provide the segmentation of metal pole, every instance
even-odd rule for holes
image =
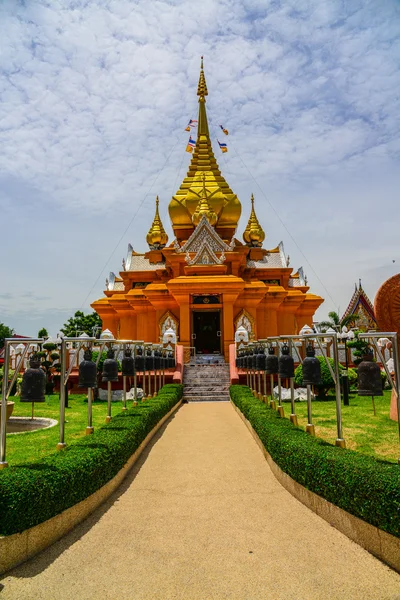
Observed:
[[[398,340],[397,333],[393,333],[392,350],[393,348],[393,358],[395,374],[395,390],[397,397],[397,412],[399,437],[400,439],[400,378],[399,359],[398,344]],[[398,461],[400,465],[400,457]]]
[[[270,374],[270,379],[271,395],[270,408],[274,409],[275,411],[276,407],[276,403],[274,399],[273,393],[274,383],[274,375],[272,374]]]
[[[112,390],[111,381],[107,381],[107,414],[105,422],[108,423],[111,421],[112,417],[112,411],[111,407],[112,397]]]
[[[9,346],[9,342],[5,339],[4,354],[3,381],[2,392],[1,417],[1,432],[0,455],[0,469],[8,467],[8,463],[6,460],[6,423],[7,415],[6,417],[7,407],[7,391],[8,383],[9,363],[10,357]]]
[[[60,432],[59,441],[57,445],[57,450],[61,450],[66,447],[65,440],[65,388],[66,380],[65,382],[66,374],[66,343],[64,338],[61,343],[61,352],[60,365],[61,369],[60,386],[60,413],[59,424]]]
[[[92,425],[92,404],[93,390],[90,386],[88,389],[88,424],[85,431],[86,435],[91,435],[94,431],[94,429]]]
[[[264,390],[263,401],[266,402],[267,402],[267,383],[266,376],[266,372],[264,369],[263,376],[263,382]]]
[[[340,381],[339,366],[338,347],[337,336],[332,334],[333,344],[334,361],[335,373],[335,378],[336,380],[335,384],[336,392],[336,407],[337,429],[337,434],[338,436],[334,445],[344,448],[347,446],[343,437],[342,428],[341,400]]]
[[[143,392],[142,401],[145,399],[146,395],[146,364],[145,366],[146,360],[146,354],[145,347],[143,344],[143,365],[142,380],[142,384]]]
[[[294,378],[290,378],[291,401],[291,410],[290,421],[294,424],[292,425],[298,426],[298,421],[297,416],[295,411],[294,384]]]
[[[307,416],[308,422],[306,427],[306,431],[309,435],[315,436],[315,428],[313,424],[312,423],[312,413],[311,392],[311,387],[308,383],[307,388]]]
[[[123,409],[121,409],[125,411],[127,410],[126,401],[126,376],[123,376]]]
[[[137,380],[136,361],[136,346],[135,344],[133,354],[135,363],[134,382],[134,402],[137,402]]]
[[[349,406],[349,395],[348,372],[348,367],[347,344],[347,335],[346,333],[344,339],[343,337],[344,342],[345,356],[345,371],[342,371],[343,394],[343,403],[345,406]]]
[[[280,417],[284,417],[284,408],[282,404],[282,391],[281,378],[279,374],[278,375],[278,404],[277,411]]]

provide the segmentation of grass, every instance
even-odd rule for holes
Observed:
[[[10,466],[29,462],[35,462],[50,454],[56,452],[56,446],[59,440],[59,425],[49,429],[17,434],[8,434],[6,444],[6,458]],[[85,435],[85,429],[87,425],[87,416],[88,406],[86,401],[87,395],[69,395],[69,407],[65,409],[65,441],[68,445]],[[46,396],[46,402],[35,404],[35,417],[44,417],[59,420],[59,395]],[[104,424],[107,412],[107,402],[98,402],[92,404],[92,419],[95,430]],[[19,397],[12,397],[8,399],[15,402],[12,416],[23,417],[31,417],[31,403],[21,403]],[[122,401],[114,401],[112,405],[112,416],[122,411]],[[128,402],[126,406],[130,407],[132,403]]]
[[[360,397],[355,394],[351,394],[349,400],[349,406],[342,405],[342,414],[343,436],[346,442],[346,447],[367,455],[397,463],[400,453],[400,446],[397,423],[389,418],[391,390],[385,390],[383,396],[375,398],[376,416],[374,416],[371,397]],[[312,418],[315,428],[316,436],[334,444],[337,437],[336,420],[336,406],[334,394],[327,396],[327,400],[313,400],[312,405]],[[305,428],[307,421],[307,402],[296,402],[295,408],[298,419],[299,426]],[[285,401],[285,416],[288,417],[290,413],[290,405]]]

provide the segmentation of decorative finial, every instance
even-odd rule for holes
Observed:
[[[206,177],[204,172],[202,176],[203,181],[203,185],[200,199],[196,209],[192,217],[192,221],[195,226],[197,226],[201,220],[204,215],[212,226],[216,224],[218,220],[218,216],[213,210],[208,201],[208,197],[206,187]]]
[[[254,196],[252,193],[251,198],[251,203],[252,207],[250,217],[244,233],[243,238],[246,243],[246,245],[254,247],[261,247],[263,242],[265,238],[265,234],[256,216],[254,206]]]
[[[204,100],[204,97],[208,95],[208,92],[204,73],[203,66],[203,55],[201,58],[201,67],[199,81],[198,86],[197,95]]]
[[[122,266],[124,272],[126,269],[126,262],[124,257],[122,260]]]
[[[164,248],[168,241],[168,237],[165,231],[160,218],[159,213],[159,199],[156,195],[156,210],[154,219],[151,227],[147,235],[146,240],[149,245],[150,249],[160,249]]]

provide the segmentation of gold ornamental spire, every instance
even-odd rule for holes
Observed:
[[[159,199],[157,195],[156,200],[156,210],[154,219],[146,238],[146,240],[149,245],[150,249],[160,249],[164,248],[168,241],[168,236],[165,231],[159,214]]]
[[[252,193],[251,200],[252,208],[248,223],[245,230],[243,234],[243,238],[246,244],[246,245],[254,247],[261,247],[263,242],[265,238],[265,233],[260,225],[255,212],[254,205],[254,196]]]
[[[217,215],[213,210],[208,201],[207,192],[205,184],[205,176],[203,173],[203,187],[198,205],[192,217],[192,221],[195,226],[197,226],[204,215],[210,224],[211,226],[215,225],[218,219]]]
[[[214,154],[210,138],[206,109],[206,97],[208,93],[202,57],[197,91],[199,107],[198,120],[198,133],[195,148],[193,152],[187,175],[176,193],[172,198],[168,208],[175,236],[179,240],[188,239],[194,230],[194,222],[192,218],[197,210],[203,191],[203,174],[206,180],[207,200],[210,207],[217,217],[216,228],[217,233],[224,240],[230,241],[235,233],[241,213],[241,204],[238,198],[231,189],[221,173]]]
[[[201,67],[199,80],[197,94],[198,96],[203,97],[208,95],[208,92],[204,73],[203,66],[203,55],[201,58]]]

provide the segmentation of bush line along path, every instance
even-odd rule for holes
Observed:
[[[2,579],[4,599],[64,600],[72,598],[106,600],[173,600],[260,600],[270,599],[379,600],[400,597],[400,576],[351,541],[301,504],[278,483],[248,430],[230,403],[192,403],[181,407],[153,439],[120,488],[106,504],[64,538],[34,559],[15,569]]]

